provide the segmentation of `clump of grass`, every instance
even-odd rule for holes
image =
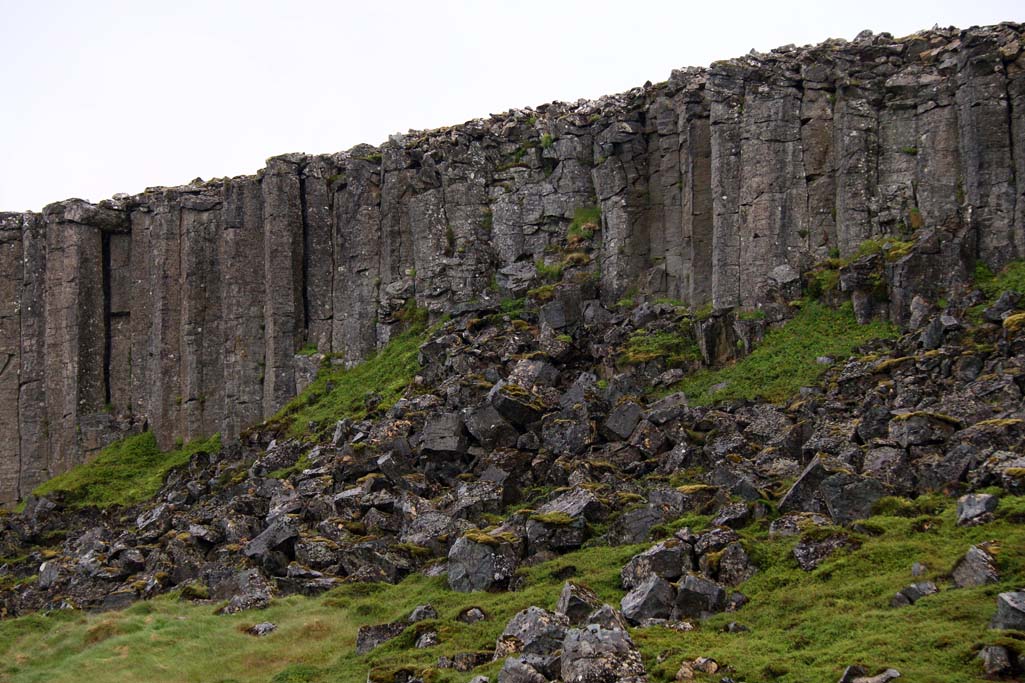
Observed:
[[[418,348],[426,340],[426,326],[417,310],[408,315],[413,326],[361,363],[351,368],[328,366],[321,368],[315,380],[304,392],[284,406],[270,422],[292,436],[299,438],[322,437],[340,418],[363,419],[374,410],[387,410],[401,397],[419,369]],[[368,401],[372,391],[377,396],[373,402]]]
[[[574,213],[574,217],[569,226],[567,236],[571,238],[590,240],[600,225],[601,219],[601,209],[597,206],[590,206],[586,207],[577,208]]]
[[[546,264],[543,259],[538,259],[535,264],[537,274],[546,281],[553,282],[561,281],[564,267],[562,263],[550,264]]]
[[[644,329],[633,331],[624,345],[620,358],[621,362],[628,365],[637,364],[658,360],[663,360],[669,368],[683,366],[701,359],[700,351],[695,339],[688,328],[681,324],[669,330],[656,331]]]
[[[221,449],[220,436],[216,434],[204,440],[195,440],[171,451],[161,451],[152,432],[145,432],[112,443],[100,451],[95,458],[43,483],[32,492],[39,497],[60,493],[69,506],[107,508],[115,505],[130,506],[151,498],[162,486],[167,474],[173,469],[187,463],[193,455],[201,452],[214,453]]]
[[[699,370],[673,387],[673,391],[683,391],[693,405],[705,405],[724,400],[759,398],[780,403],[795,394],[800,387],[816,384],[825,368],[815,361],[820,356],[846,358],[859,346],[871,340],[894,338],[898,331],[891,324],[878,321],[865,325],[858,325],[849,302],[836,310],[815,301],[806,301],[795,317],[781,327],[771,330],[760,345],[748,356],[725,368]]]
[[[1025,261],[1014,261],[1006,265],[1000,272],[995,274],[984,264],[980,262],[976,265],[974,274],[976,286],[988,297],[994,300],[1005,292],[1012,291],[1021,294],[1025,294]]]

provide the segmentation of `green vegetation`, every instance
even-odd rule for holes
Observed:
[[[282,479],[286,479],[292,476],[300,473],[309,468],[311,464],[308,453],[303,453],[293,465],[266,473],[269,478]]]
[[[563,265],[560,263],[548,265],[542,259],[538,259],[535,264],[537,274],[542,278],[550,282],[556,282],[562,279]]]
[[[974,272],[976,285],[989,299],[994,300],[1006,291],[1012,291],[1025,295],[1025,261],[1015,261],[1006,265],[999,273],[995,274],[984,264],[980,262],[977,264]]]
[[[690,329],[689,321],[679,324],[669,330],[658,331],[643,329],[635,330],[626,341],[619,360],[626,364],[635,364],[658,360],[663,360],[669,368],[683,366],[701,359],[700,351]]]
[[[859,259],[880,253],[886,261],[895,261],[909,254],[914,245],[914,240],[901,240],[891,236],[881,236],[863,241],[852,255],[846,258],[841,258],[837,249],[830,250],[830,258],[819,264],[806,275],[807,286],[806,291],[807,295],[815,299],[821,299],[837,288],[840,278],[840,271]],[[876,298],[886,299],[886,288],[882,273],[878,273]],[[912,208],[911,223],[921,223],[921,214]]]
[[[317,437],[326,434],[338,420],[345,418],[362,419],[376,410],[387,410],[401,397],[419,369],[418,348],[426,339],[426,329],[421,310],[415,309],[406,314],[411,328],[364,361],[350,369],[327,365],[320,370],[315,380],[302,394],[290,401],[269,423],[294,437]]]
[[[577,208],[574,213],[574,217],[569,226],[568,231],[568,237],[577,239],[590,240],[593,236],[595,231],[600,227],[601,219],[601,211],[599,206],[589,206],[585,207]]]
[[[791,554],[796,538],[768,539],[766,519],[740,531],[759,572],[739,588],[751,599],[740,611],[712,616],[687,634],[656,627],[633,630],[653,683],[669,683],[683,661],[706,655],[734,668],[731,677],[751,683],[798,683],[837,680],[846,664],[860,662],[872,668],[897,667],[906,679],[922,683],[985,681],[975,654],[981,645],[999,642],[1020,651],[1023,634],[990,631],[986,626],[995,609],[997,593],[1018,588],[1025,580],[1025,498],[1004,496],[991,524],[965,528],[956,526],[954,501],[938,495],[910,501],[891,499],[857,529],[858,548],[837,553],[811,573],[799,570]],[[494,662],[468,673],[433,668],[440,656],[490,650],[510,617],[531,604],[553,609],[565,576],[592,587],[603,600],[617,605],[624,593],[619,584],[619,568],[644,546],[591,547],[523,570],[525,589],[515,592],[459,594],[448,590],[443,577],[412,576],[398,585],[352,583],[315,598],[295,596],[273,601],[267,610],[215,616],[216,604],[179,601],[173,595],[137,604],[121,612],[52,611],[0,622],[0,679],[14,683],[216,681],[242,683],[285,681],[360,683],[406,666],[434,683],[463,683],[476,673],[495,677],[503,662]],[[1000,584],[953,590],[945,576],[970,545],[999,538]],[[361,657],[353,651],[358,626],[404,618],[416,605],[429,602],[439,611],[439,619],[410,626],[401,636]],[[943,590],[906,608],[889,608],[892,594],[916,580],[934,580]],[[470,626],[454,618],[469,606],[480,606],[490,618]],[[411,645],[426,628],[439,632],[441,645],[420,650]],[[245,634],[246,627],[263,620],[278,624],[277,630],[261,639]],[[663,534],[685,524],[700,530],[709,518],[692,515],[665,526]],[[727,635],[721,629],[735,619],[751,630]],[[913,578],[909,566],[916,561],[928,567],[925,577]]]
[[[550,133],[544,133],[540,139],[540,146],[544,149],[548,149],[554,145],[554,139]]]
[[[826,368],[815,361],[819,355],[845,359],[859,346],[873,339],[896,337],[897,330],[888,323],[876,321],[866,325],[856,323],[850,303],[836,310],[814,301],[806,301],[797,315],[781,327],[771,330],[751,354],[732,365],[717,369],[701,369],[673,387],[673,391],[683,391],[693,405],[705,405],[724,400],[759,398],[775,402],[785,401],[801,387],[814,384]]]
[[[306,345],[297,351],[295,355],[304,356],[312,356],[318,353],[318,347],[314,344],[311,343]]]
[[[220,450],[220,436],[216,435],[204,440],[196,440],[169,452],[161,452],[151,431],[117,441],[102,449],[95,458],[47,481],[32,492],[39,496],[61,494],[71,507],[93,507],[104,508],[116,505],[129,506],[151,498],[161,487],[168,472],[187,463],[194,454],[202,452],[213,453]]]

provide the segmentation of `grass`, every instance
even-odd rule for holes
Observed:
[[[36,496],[48,496],[60,492],[69,506],[106,508],[114,505],[129,506],[151,498],[161,487],[168,472],[187,463],[194,454],[201,452],[216,452],[220,450],[220,435],[215,435],[203,440],[195,440],[169,452],[161,452],[151,431],[117,441],[102,449],[95,458],[47,481],[32,491]]]
[[[620,358],[621,362],[628,365],[660,360],[664,361],[668,367],[680,367],[701,359],[700,351],[689,327],[681,324],[670,330],[654,331],[642,329],[634,331],[624,344]]]
[[[590,240],[600,225],[601,221],[601,212],[600,207],[596,206],[578,207],[574,213],[574,217],[569,226],[567,235],[571,238],[577,238],[586,240]]]
[[[427,338],[426,326],[421,316],[409,316],[413,319],[411,328],[392,340],[383,348],[356,366],[345,368],[327,365],[321,369],[313,383],[300,395],[287,404],[270,420],[270,424],[297,438],[321,437],[332,429],[337,421],[344,418],[363,419],[376,410],[388,410],[403,394],[419,369],[418,348]]]
[[[760,398],[771,402],[784,402],[802,387],[815,384],[826,368],[815,361],[820,356],[847,358],[859,346],[871,340],[896,337],[897,329],[888,323],[877,321],[861,326],[856,321],[849,303],[836,310],[815,301],[806,301],[797,315],[781,327],[771,330],[751,354],[731,365],[718,369],[703,369],[689,376],[673,387],[672,391],[683,391],[692,405],[706,405],[725,400]]]
[[[765,520],[740,531],[760,571],[739,588],[751,599],[739,612],[714,616],[687,634],[656,627],[634,630],[633,637],[643,653],[652,683],[668,683],[684,660],[706,655],[734,668],[731,677],[751,683],[798,683],[837,680],[846,664],[860,662],[871,668],[896,667],[906,679],[924,683],[984,681],[975,653],[980,645],[996,642],[1022,643],[987,628],[999,592],[1015,589],[1025,581],[1025,498],[1004,496],[991,524],[967,528],[956,526],[954,500],[933,495],[925,506],[919,501],[889,508],[893,512],[864,522],[859,549],[834,555],[813,572],[799,571],[791,554],[796,538],[768,539]],[[531,604],[553,609],[565,575],[591,586],[603,600],[617,605],[623,594],[617,574],[624,563],[645,546],[591,547],[524,570],[526,588],[517,592],[460,594],[448,590],[443,577],[412,576],[398,585],[348,584],[316,598],[295,596],[276,600],[264,611],[215,616],[213,604],[187,603],[165,596],[118,612],[90,613],[58,611],[0,622],[0,679],[14,683],[207,681],[245,683],[276,681],[359,683],[405,666],[436,683],[463,683],[477,673],[495,677],[503,662],[492,663],[469,674],[432,668],[440,655],[490,650],[510,617]],[[978,588],[952,590],[944,576],[969,546],[990,539],[999,539],[1001,583]],[[401,619],[423,602],[431,602],[440,618],[409,628],[402,636],[361,657],[353,651],[358,626]],[[942,591],[902,610],[888,607],[893,594],[914,580],[935,580]],[[481,606],[490,619],[470,626],[454,618],[469,606]],[[438,631],[442,644],[421,650],[411,647],[417,635],[427,628]],[[244,628],[262,620],[278,624],[277,630],[261,639],[244,634]],[[721,628],[734,619],[751,628],[747,633],[723,634]],[[926,577],[912,578],[909,568],[915,560],[928,566]],[[665,531],[684,523],[701,526],[702,519],[686,518]]]
[[[994,300],[1006,291],[1012,291],[1025,295],[1025,261],[1015,261],[1006,265],[999,273],[995,274],[984,264],[978,263],[975,270],[975,279],[976,285],[987,297]]]

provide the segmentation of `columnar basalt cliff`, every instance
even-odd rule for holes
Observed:
[[[599,207],[601,222],[592,282],[580,283],[580,300],[607,304],[629,294],[675,298],[693,306],[756,307],[769,298],[772,288],[832,254],[851,255],[865,239],[881,235],[914,236],[934,245],[937,261],[922,264],[922,249],[895,265],[891,281],[908,283],[883,313],[899,323],[909,316],[910,293],[936,293],[965,276],[977,259],[992,267],[1025,256],[1025,56],[1022,24],[932,31],[897,39],[885,33],[802,48],[788,47],[673,73],[668,81],[590,102],[556,103],[443,129],[396,136],[379,148],[364,145],[332,156],[275,156],[259,174],[147,191],[94,204],[72,199],[50,205],[40,214],[0,214],[0,500],[13,502],[47,477],[65,471],[130,426],[149,425],[161,446],[218,432],[229,438],[280,409],[309,374],[304,347],[358,360],[390,338],[410,302],[439,313],[524,291],[580,209]]]

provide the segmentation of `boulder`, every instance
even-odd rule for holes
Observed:
[[[996,509],[999,501],[998,497],[990,494],[970,494],[959,497],[957,504],[957,525],[972,525],[981,523],[992,518],[992,514]]]
[[[887,493],[881,483],[875,479],[860,476],[845,472],[841,472],[830,476],[823,480],[820,486],[820,492],[829,513],[835,523],[844,525],[860,519],[867,519],[871,514],[873,505]]]
[[[674,581],[680,578],[684,572],[693,568],[691,557],[692,547],[677,539],[669,539],[653,546],[647,550],[631,558],[621,571],[620,575],[622,586],[628,590],[635,588],[651,576],[656,576],[669,581]]]
[[[978,586],[995,583],[999,580],[999,575],[992,557],[986,550],[986,545],[971,546],[964,556],[957,562],[951,574],[955,585],[960,588]]]
[[[611,441],[624,441],[628,439],[640,421],[643,415],[643,410],[638,404],[631,401],[624,401],[611,410],[606,420],[602,426],[602,434]]]
[[[465,453],[467,446],[467,435],[462,417],[456,413],[441,413],[428,418],[424,426],[422,434],[422,449],[426,452],[440,455]]]
[[[910,585],[897,592],[891,601],[891,607],[902,607],[914,604],[920,599],[926,596],[938,593],[940,591],[933,582],[919,582]]]
[[[998,594],[997,603],[997,611],[990,624],[990,629],[1025,630],[1025,592],[1006,592]]]
[[[989,676],[1001,676],[1010,674],[1014,672],[1014,654],[1005,647],[998,645],[990,645],[982,648],[977,656],[981,661],[985,673]]]
[[[715,582],[693,574],[688,574],[679,584],[673,618],[699,618],[709,614],[723,611],[726,607],[727,595],[725,590],[722,586]]]
[[[627,632],[623,630],[608,630],[596,625],[590,625],[583,628],[569,630],[562,644],[561,669],[561,680],[571,683],[646,683],[646,672],[641,656]]]
[[[470,532],[470,536],[464,535],[453,544],[448,555],[448,584],[453,590],[461,592],[500,590],[507,587],[517,565],[517,556],[512,544],[504,539],[478,532]]]
[[[623,615],[630,623],[638,624],[650,619],[668,619],[672,614],[676,597],[675,591],[670,583],[659,576],[651,575],[622,598],[621,607]]]
[[[509,622],[498,639],[495,652],[507,655],[515,653],[545,655],[552,653],[560,648],[569,626],[569,620],[565,615],[556,614],[535,606],[531,606],[516,614]]]
[[[356,645],[356,654],[365,654],[369,652],[382,644],[399,636],[406,628],[409,624],[403,621],[392,622],[392,623],[376,625],[365,625],[360,627],[357,634]]]
[[[602,604],[599,598],[590,588],[573,582],[565,582],[556,605],[556,613],[565,615],[571,624],[580,624]]]

